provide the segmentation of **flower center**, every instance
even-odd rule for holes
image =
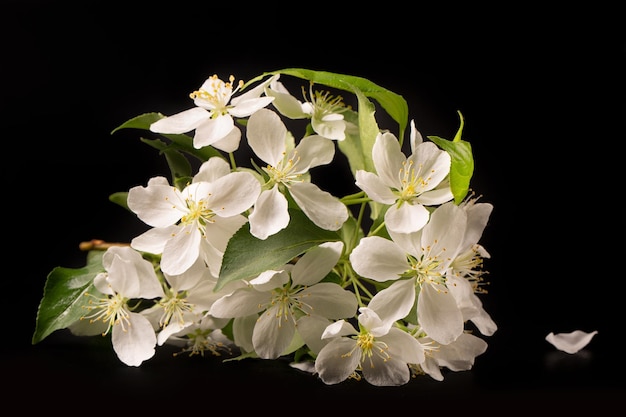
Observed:
[[[445,248],[441,248],[441,254],[437,255],[430,254],[431,250],[430,245],[423,253],[429,253],[429,255],[421,255],[420,258],[416,258],[408,254],[407,257],[408,261],[412,268],[407,272],[406,276],[416,276],[418,285],[429,284],[439,291],[447,292],[445,286],[446,282],[446,278],[442,270],[444,263],[442,255],[446,250]]]
[[[235,79],[232,75],[229,78],[229,82],[225,82],[218,78],[219,77],[215,74],[208,79],[208,89],[200,89],[189,94],[190,98],[194,99],[199,99],[205,102],[207,107],[214,111],[211,117],[215,117],[226,114],[228,111],[228,104],[233,94],[234,94],[243,86],[243,82],[241,79],[236,87],[233,91],[233,83]]]
[[[483,265],[483,257],[482,257],[479,245],[474,245],[473,247],[455,258],[452,264],[453,270],[455,275],[467,279],[471,284],[474,292],[486,294],[487,290],[482,286],[485,284],[483,276],[486,272],[482,269]]]
[[[215,356],[221,356],[220,351],[225,351],[230,353],[230,348],[221,342],[214,340],[211,336],[212,330],[198,328],[184,336],[188,339],[187,346],[180,352],[173,354],[176,356],[181,353],[189,352],[189,356],[199,355],[203,357],[206,350]]]
[[[368,359],[370,363],[370,367],[374,367],[373,358],[375,354],[385,362],[389,360],[390,356],[388,352],[389,346],[385,343],[380,341],[376,341],[374,336],[368,332],[359,334],[356,338],[356,346],[361,349],[362,353],[361,363]]]
[[[283,320],[292,320],[295,324],[296,320],[296,316],[295,314],[297,310],[301,311],[306,314],[312,313],[313,307],[302,301],[303,297],[301,291],[306,288],[300,286],[292,288],[289,283],[282,288],[276,289],[272,291],[272,295],[269,307],[277,306],[275,316],[279,321],[279,328]]]
[[[89,311],[89,313],[81,317],[80,320],[89,319],[90,324],[100,320],[108,324],[107,328],[102,334],[103,336],[107,334],[114,325],[121,325],[125,332],[130,324],[129,320],[130,312],[127,307],[127,299],[120,294],[116,294],[112,296],[103,298],[99,298],[86,292],[85,296],[90,297],[89,305],[82,307]]]
[[[207,207],[206,200],[202,199],[203,200],[198,201],[191,199],[187,199],[186,203],[188,210],[187,214],[181,217],[181,223],[184,225],[188,225],[197,222],[199,225],[204,226],[208,223],[212,223],[214,222],[213,218],[215,214],[211,209]]]
[[[300,158],[297,154],[295,150],[290,158],[284,158],[275,166],[266,165],[268,166],[262,169],[270,176],[269,184],[282,184],[288,187],[293,182],[300,182],[301,173],[298,172],[296,168]]]
[[[331,114],[339,114],[345,112],[349,108],[344,104],[342,96],[333,96],[327,91],[318,91],[320,90],[313,91],[313,82],[311,82],[309,90],[310,100],[313,110],[313,117],[321,119],[326,115]],[[303,86],[303,95],[306,101],[306,93]]]
[[[185,299],[185,292],[181,292],[175,293],[170,289],[169,293],[158,302],[163,307],[164,311],[160,319],[159,324],[163,327],[167,326],[172,318],[173,316],[181,326],[185,324],[184,314],[193,311],[193,306]]]
[[[395,193],[399,196],[399,202],[401,203],[405,201],[409,202],[421,194],[427,186],[432,177],[425,178],[421,175],[422,165],[416,168],[414,164],[413,160],[403,161],[403,167],[400,169],[399,176],[402,188]]]

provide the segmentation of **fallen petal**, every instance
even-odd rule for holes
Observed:
[[[558,349],[571,354],[575,353],[585,347],[598,332],[594,331],[589,333],[580,330],[576,330],[570,333],[561,333],[555,334],[551,332],[546,336],[545,340],[546,340]]]

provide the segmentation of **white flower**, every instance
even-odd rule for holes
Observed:
[[[218,157],[214,157],[205,162],[199,173],[190,184],[181,191],[170,185],[165,177],[154,177],[149,180],[147,187],[137,186],[130,189],[128,196],[128,206],[140,219],[153,228],[134,238],[130,245],[137,250],[162,255],[160,266],[165,273],[172,275],[183,274],[200,256],[204,259],[214,275],[218,276],[223,254],[229,239],[248,220],[241,214],[253,205],[260,192],[260,183],[250,172],[230,172],[224,168],[225,161]],[[205,177],[211,181],[204,181]]]
[[[164,296],[155,307],[155,313],[158,317],[158,326],[162,328],[158,335],[158,344],[162,345],[173,335],[180,335],[190,331],[186,329],[204,320],[206,329],[209,324],[215,329],[220,329],[227,324],[227,320],[220,319],[216,320],[210,317],[212,321],[206,320],[206,313],[214,301],[223,295],[213,290],[217,280],[200,257],[192,266],[183,273],[175,276],[164,273],[164,277],[169,285]]]
[[[473,367],[476,357],[485,352],[487,348],[487,343],[483,340],[469,333],[463,333],[455,340],[447,345],[442,345],[435,342],[427,336],[419,338],[418,341],[424,346],[425,352],[425,357],[424,362],[417,364],[417,372],[421,371],[429,375],[434,379],[441,382],[444,378],[440,367],[445,367],[455,372],[469,370]]]
[[[490,336],[494,334],[497,329],[497,325],[483,307],[482,301],[478,298],[477,293],[483,294],[488,292],[481,287],[484,272],[482,268],[483,259],[491,257],[483,246],[478,243],[486,226],[494,205],[487,203],[477,203],[477,199],[470,199],[465,201],[459,206],[467,212],[467,228],[464,236],[464,240],[459,249],[459,254],[451,264],[451,269],[447,274],[448,288],[456,300],[465,320],[472,321],[482,334]]]
[[[303,102],[295,98],[279,80],[278,74],[271,81],[269,85],[265,90],[266,95],[274,98],[272,105],[283,115],[291,119],[301,119],[306,118],[311,119],[311,126],[317,134],[328,139],[341,141],[345,139],[345,132],[347,124],[342,113],[348,109],[344,104],[341,96],[332,96],[329,92],[313,91],[313,82],[310,83],[310,101]]]
[[[410,379],[409,364],[424,362],[424,352],[420,343],[410,334],[394,326],[394,322],[407,315],[413,304],[394,302],[396,295],[393,290],[384,289],[377,293],[370,302],[369,307],[360,307],[358,319],[360,331],[344,320],[340,320],[328,326],[321,337],[330,340],[321,350],[315,359],[315,370],[325,384],[337,384],[352,376],[358,378],[358,371],[362,372],[363,377],[370,383],[377,386],[396,386],[406,384]]]
[[[266,109],[261,109],[249,117],[247,128],[248,143],[257,156],[268,165],[262,168],[269,177],[260,195],[249,218],[251,234],[260,239],[265,239],[285,228],[289,223],[288,202],[283,193],[288,192],[309,219],[324,230],[339,230],[348,217],[347,207],[336,198],[309,181],[307,176],[310,168],[330,163],[334,156],[335,148],[333,143],[317,135],[306,136],[293,150],[288,147],[288,131],[276,113]]]
[[[419,230],[428,222],[429,212],[425,206],[438,205],[451,200],[453,195],[447,183],[451,160],[448,153],[440,149],[433,142],[420,142],[421,137],[411,123],[412,132],[411,136],[412,154],[408,157],[404,156],[397,138],[391,132],[379,133],[372,149],[372,157],[377,174],[362,170],[357,170],[355,176],[357,185],[374,201],[390,206],[385,214],[385,224],[388,230],[398,233],[411,233]]]
[[[134,312],[128,304],[130,300],[159,298],[165,295],[151,263],[143,258],[140,253],[129,247],[113,246],[108,249],[103,256],[102,261],[104,267],[107,272],[98,274],[94,279],[94,286],[107,297],[90,302],[90,313],[83,317],[91,322],[101,321],[105,327],[104,335],[112,330],[112,342],[114,350],[121,361],[130,366],[137,366],[154,355],[157,338],[152,325],[149,320],[140,313]],[[78,328],[75,333],[81,334]]]
[[[579,330],[574,331],[569,333],[556,333],[551,332],[544,338],[546,340],[558,349],[567,353],[573,354],[584,348],[598,332],[596,330],[589,333]]]
[[[249,282],[250,287],[238,289],[216,301],[209,310],[210,316],[226,318],[233,317],[247,319],[255,316],[255,321],[247,321],[253,325],[252,342],[253,348],[259,357],[266,359],[275,359],[282,355],[295,337],[300,320],[309,316],[314,316],[326,319],[335,319],[349,317],[356,313],[357,301],[354,293],[343,289],[340,285],[330,282],[320,282],[334,267],[340,258],[343,247],[343,242],[326,242],[309,250],[294,264],[286,264],[282,270],[264,272]]]
[[[402,287],[404,291],[397,291],[399,295],[417,303],[417,316],[422,327],[431,338],[442,344],[448,344],[455,340],[463,331],[464,323],[463,316],[454,296],[450,293],[446,275],[457,255],[466,230],[467,213],[450,201],[434,210],[427,225],[417,232],[396,234],[390,233],[392,240],[376,236],[362,238],[351,254],[350,260],[355,271],[361,276],[381,282],[392,280],[398,280],[389,287]]]
[[[229,82],[224,82],[214,74],[204,82],[198,91],[194,91],[190,96],[194,101],[195,107],[156,121],[150,126],[150,130],[157,133],[170,134],[180,134],[195,130],[193,141],[194,147],[198,149],[209,145],[226,152],[232,152],[238,148],[241,135],[240,129],[235,125],[233,117],[241,118],[249,116],[258,110],[266,106],[272,101],[274,97],[260,96],[264,91],[265,86],[269,84],[271,78],[258,86],[238,96],[234,96],[244,84],[241,80],[237,86],[233,88],[234,77],[230,75]]]

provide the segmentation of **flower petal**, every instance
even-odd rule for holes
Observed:
[[[311,221],[321,228],[334,231],[339,230],[344,223],[348,218],[348,209],[339,199],[328,192],[321,190],[316,184],[308,182],[300,182],[291,184],[290,193],[298,205]]]
[[[209,314],[215,317],[222,318],[242,317],[258,313],[264,309],[264,305],[268,304],[271,300],[271,293],[267,292],[262,292],[249,288],[241,288],[236,290],[229,294],[224,296],[214,302],[209,311]]]
[[[206,120],[196,128],[193,140],[193,146],[197,149],[211,145],[229,135],[235,127],[233,118],[228,114],[224,115],[220,115],[214,118],[211,118]]]
[[[356,346],[356,341],[352,339],[342,337],[331,341],[320,350],[315,362],[315,370],[323,382],[329,385],[339,383],[347,379],[356,369],[359,364],[362,354],[361,349]]]
[[[385,224],[390,231],[397,233],[411,233],[416,232],[423,228],[427,223],[430,215],[428,210],[420,204],[403,203],[399,207],[395,205],[390,207],[385,214]]]
[[[163,118],[155,122],[150,125],[150,130],[155,133],[172,134],[180,134],[188,132],[197,128],[198,126],[211,117],[211,112],[199,107],[194,107],[171,116]]]
[[[286,147],[286,140],[287,130],[284,124],[276,113],[268,109],[262,109],[249,116],[247,127],[247,138],[249,146],[260,159],[272,166],[277,166],[283,158]]]
[[[439,291],[429,284],[423,284],[418,297],[417,312],[423,329],[429,337],[442,344],[447,344],[451,343],[459,337],[463,332],[464,323],[462,314],[456,303],[454,298],[449,292]]]
[[[407,271],[409,268],[405,252],[402,250],[391,240],[376,236],[362,238],[350,255],[350,261],[355,271],[363,277],[373,279],[380,282],[398,279],[400,275]]]
[[[358,303],[354,293],[348,290],[344,289],[338,284],[329,282],[321,282],[313,285],[301,291],[297,299],[302,299],[303,303],[302,310],[307,313],[312,314],[316,314],[331,319],[345,318],[353,316],[356,312]]]
[[[344,244],[340,241],[334,242],[326,242],[310,249],[296,262],[291,273],[291,277],[294,285],[306,286],[315,284],[319,282],[334,268],[341,256]]]
[[[355,184],[360,188],[373,200],[380,203],[390,205],[395,203],[398,197],[391,191],[390,187],[383,182],[376,174],[362,170],[357,170],[355,176],[356,181]]]
[[[289,224],[290,218],[288,211],[288,202],[284,195],[278,190],[278,186],[274,186],[271,190],[262,191],[255,204],[254,209],[248,218],[250,225],[250,231],[253,236],[259,239],[263,240],[285,228]]]
[[[408,279],[398,280],[385,289],[379,291],[369,302],[368,307],[376,312],[389,329],[394,322],[407,316],[415,304],[416,296],[416,279]]]
[[[383,182],[389,187],[397,189],[401,189],[401,182],[398,174],[404,166],[406,162],[406,158],[402,151],[398,140],[395,135],[388,133],[379,133],[372,149],[372,159],[378,175]]]
[[[121,361],[127,365],[132,366],[139,366],[144,361],[154,356],[157,340],[156,335],[149,320],[140,314],[136,313],[130,313],[128,318],[129,322],[124,330],[120,324],[115,324],[112,333],[112,342],[114,350]]]
[[[576,330],[569,333],[556,333],[550,332],[545,339],[546,340],[560,350],[570,354],[573,354],[584,348],[599,331],[593,331],[589,333],[580,330]]]
[[[275,305],[260,315],[253,332],[253,343],[255,352],[263,359],[277,359],[287,348],[295,335],[295,323],[290,312],[281,311],[282,305]]]

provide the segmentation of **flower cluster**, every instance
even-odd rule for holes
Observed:
[[[357,76],[292,68],[262,74],[245,83],[212,75],[191,96],[193,107],[173,115],[150,113],[132,118],[114,130],[139,129],[158,138],[142,140],[166,157],[172,177],[159,176],[109,197],[143,222],[148,229],[125,244],[89,243],[85,268],[56,268],[49,274],[39,309],[33,343],[38,343],[56,330],[65,329],[78,336],[108,335],[117,356],[125,365],[138,366],[152,358],[160,345],[175,345],[191,355],[224,355],[229,359],[290,357],[292,367],[312,373],[328,385],[354,378],[379,386],[401,386],[420,374],[442,381],[446,372],[469,370],[488,346],[481,336],[490,336],[498,329],[479,298],[485,292],[483,262],[490,253],[479,243],[493,208],[469,192],[474,162],[470,144],[461,138],[463,119],[453,141],[430,135],[425,140],[408,116],[408,106],[402,96]],[[338,151],[347,158],[356,191],[344,196],[334,195],[313,182],[315,168],[337,162]],[[384,110],[397,125],[397,131],[379,126],[375,111]],[[306,82],[300,98],[290,93],[285,80]],[[234,155],[245,148],[251,152],[250,167],[239,163]],[[349,93],[354,103],[346,103],[340,92]]]

